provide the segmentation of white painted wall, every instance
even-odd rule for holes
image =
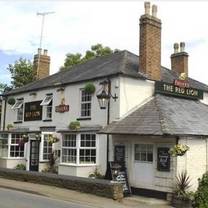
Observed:
[[[173,183],[175,175],[175,168],[176,164],[175,163],[174,158],[171,158],[170,165],[170,172],[163,172],[157,170],[157,147],[171,147],[176,143],[175,138],[167,138],[153,137],[131,136],[127,136],[121,135],[119,136],[113,136],[113,141],[114,141],[113,145],[117,145],[120,144],[125,145],[126,149],[126,162],[129,179],[130,186],[138,188],[143,188],[161,191],[168,192],[172,192]],[[135,162],[134,157],[134,144],[153,144],[154,148],[153,159],[153,163]]]
[[[183,138],[179,139],[179,144],[184,144],[188,145],[190,149],[186,153],[185,155],[180,157],[179,155],[177,158],[177,165],[176,169],[177,171],[177,175],[181,173],[183,171],[187,171],[187,172],[191,179],[191,185],[190,190],[196,191],[195,190],[197,189],[198,185],[198,178],[201,178],[203,174],[207,171],[207,152],[208,148],[207,143],[207,139],[198,137],[186,137],[188,138]]]

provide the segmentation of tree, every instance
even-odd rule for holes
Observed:
[[[4,92],[4,90],[9,86],[6,84],[0,83],[0,94]]]
[[[64,61],[64,66],[59,69],[61,70],[67,70],[71,68],[73,66],[77,64],[83,63],[89,60],[94,58],[111,54],[120,51],[117,49],[113,50],[108,47],[103,47],[102,44],[91,45],[91,50],[88,50],[86,51],[84,56],[81,55],[83,54],[78,53],[72,54],[74,53],[70,53],[66,54],[65,63]]]
[[[35,76],[33,74],[33,66],[30,60],[25,59],[20,57],[14,64],[9,64],[8,68],[7,68],[11,74],[11,80],[12,78],[11,85],[12,83],[12,88],[18,88],[23,86],[35,80]]]

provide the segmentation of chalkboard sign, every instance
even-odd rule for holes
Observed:
[[[162,171],[168,171],[166,172],[170,171],[170,155],[168,151],[169,151],[169,148],[165,147],[159,147],[157,150],[157,170]]]
[[[123,145],[116,145],[114,149],[114,161],[117,162],[124,162],[125,160],[125,146]]]
[[[116,181],[122,184],[123,186],[123,190],[124,196],[126,196],[130,194],[131,194],[131,190],[128,182],[127,169],[126,171],[125,163],[123,162],[110,162],[110,166],[112,179],[114,181]]]

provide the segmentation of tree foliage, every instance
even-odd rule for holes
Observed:
[[[98,57],[108,55],[120,51],[117,49],[113,50],[108,47],[105,47],[101,44],[91,45],[91,50],[87,50],[85,53],[85,55],[83,55],[79,53],[74,53],[76,54],[70,53],[66,54],[65,63],[64,61],[64,66],[59,69],[61,70],[67,70],[71,68],[73,66],[77,64],[83,63],[87,61],[96,57]]]
[[[11,73],[11,77],[12,81],[11,82],[12,88],[18,88],[23,86],[35,80],[35,76],[33,76],[33,66],[30,60],[25,59],[20,57],[14,64],[9,64],[8,68],[7,68],[10,73]]]

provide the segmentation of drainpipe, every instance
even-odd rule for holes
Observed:
[[[5,131],[5,125],[6,119],[6,115],[7,101],[7,95],[5,98],[4,109],[3,122],[3,131]]]

